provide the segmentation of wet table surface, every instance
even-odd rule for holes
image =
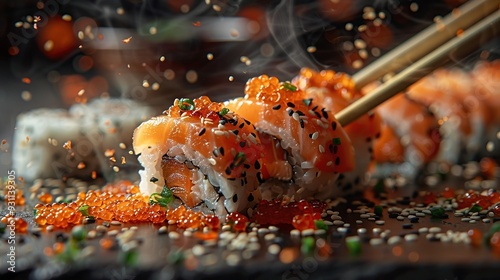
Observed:
[[[438,187],[417,187],[411,186],[386,188],[382,196],[376,196],[370,187],[365,193],[332,201],[329,213],[323,220],[333,222],[339,215],[344,225],[329,225],[326,234],[311,235],[315,241],[323,242],[322,251],[316,247],[307,253],[300,251],[304,238],[289,235],[291,227],[282,226],[274,233],[274,228],[253,233],[249,226],[242,249],[229,244],[239,236],[228,232],[216,242],[206,242],[185,234],[183,230],[167,225],[168,231],[180,234],[159,233],[159,228],[167,224],[154,225],[149,223],[129,224],[109,224],[105,230],[122,232],[133,227],[137,227],[131,238],[137,246],[129,251],[118,245],[111,249],[101,249],[100,242],[107,234],[83,241],[73,259],[66,260],[46,255],[47,248],[52,248],[56,241],[68,242],[72,232],[68,229],[43,230],[39,233],[34,232],[37,227],[33,220],[33,206],[38,200],[28,200],[27,206],[17,208],[17,215],[24,218],[29,224],[28,234],[16,234],[16,253],[15,273],[8,271],[9,265],[6,261],[9,250],[6,231],[0,244],[0,279],[134,279],[212,278],[267,279],[498,279],[500,272],[500,256],[484,245],[475,246],[458,237],[473,228],[485,234],[499,218],[483,211],[473,223],[462,219],[469,216],[457,217],[453,210],[446,212],[448,218],[432,218],[422,203],[425,190],[439,193],[442,186],[453,186],[458,191],[464,191],[464,180],[457,178]],[[360,251],[355,253],[346,246],[346,239],[352,236],[360,237]],[[382,216],[371,214],[370,219],[358,210],[363,209],[368,213],[374,213],[374,206],[383,205]],[[87,232],[104,223],[100,219],[95,222],[83,225]],[[8,210],[3,202],[0,207],[2,217]],[[412,214],[418,218],[410,221],[410,216],[401,212]],[[252,242],[260,244],[249,249]],[[248,241],[254,235],[256,240]],[[450,238],[441,238],[444,234]],[[116,236],[109,236],[114,241]]]

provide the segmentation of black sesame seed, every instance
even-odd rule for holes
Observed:
[[[338,165],[336,166],[340,165],[340,157],[336,157],[335,161],[335,165]]]
[[[246,141],[242,141],[240,142],[239,143],[240,147],[242,147],[242,148],[246,146]]]
[[[337,123],[336,122],[332,122],[331,127],[332,125],[332,130],[336,130],[337,126]]]
[[[403,229],[412,229],[413,228],[413,224],[409,223],[404,224],[402,225]]]
[[[240,129],[244,127],[245,123],[246,122],[243,122],[238,126]]]
[[[274,106],[271,108],[274,110],[279,110],[281,107],[281,105],[279,104]]]
[[[291,102],[287,102],[287,106],[293,108],[295,108],[295,104]]]
[[[229,175],[231,174],[231,168],[229,167],[227,167],[225,171],[226,174]]]
[[[200,136],[201,136],[206,132],[206,128],[203,127],[198,134]]]
[[[250,193],[247,199],[248,201],[249,202],[255,201],[253,200],[255,199],[252,193]]]
[[[302,111],[298,110],[295,112],[300,116],[304,116],[305,115]]]
[[[254,166],[255,169],[259,170],[261,167],[260,162],[259,161],[255,161]]]
[[[318,105],[317,105],[313,107],[312,110],[315,111],[318,107]]]
[[[236,193],[232,198],[232,199],[235,204],[238,200],[238,197]]]
[[[228,122],[227,121],[226,119],[221,119],[219,122],[219,124],[224,125]]]
[[[304,126],[304,121],[301,119],[299,119],[300,127],[303,128],[304,128],[305,124]]]
[[[292,110],[288,110],[288,115],[291,116],[293,115],[294,111]]]
[[[322,108],[321,110],[322,114],[325,119],[328,119],[328,114],[326,110],[325,112],[325,108]]]
[[[249,169],[251,166],[250,165],[245,163],[244,165],[243,163],[243,167],[246,169]],[[245,175],[246,175],[246,174],[245,173]]]
[[[219,152],[223,157],[224,155],[224,148],[222,147],[219,148]]]
[[[233,134],[238,135],[239,134],[239,130],[233,130],[233,132],[232,130]]]
[[[252,124],[251,123],[251,122],[245,119],[244,118],[244,122],[248,125]]]
[[[213,152],[212,152],[215,157],[218,157],[218,150],[216,149],[214,149]]]
[[[257,172],[256,176],[258,181],[260,184],[264,182],[264,178],[263,180],[261,172]]]
[[[309,136],[309,138],[312,138],[312,135],[314,134],[310,133]]]

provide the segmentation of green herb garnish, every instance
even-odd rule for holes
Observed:
[[[302,101],[306,106],[310,106],[310,104],[311,104],[313,99],[311,98],[309,99],[303,99]]]
[[[374,209],[374,213],[379,216],[382,216],[383,212],[383,210],[382,206],[375,206]]]
[[[179,103],[178,105],[181,110],[193,110],[195,109],[195,105],[193,101],[191,99],[187,98],[181,98],[180,100],[179,98]]]
[[[445,212],[445,209],[441,207],[433,207],[429,210],[431,211],[431,216],[432,218],[436,218],[441,219],[446,218],[448,217]]]
[[[323,220],[314,220],[314,222],[316,229],[321,229],[328,230],[328,226],[325,224]]]
[[[301,252],[305,255],[310,255],[314,253],[315,244],[315,240],[313,237],[309,236],[302,239],[301,250]]]
[[[222,108],[219,112],[218,114],[221,116],[223,116],[227,114],[227,112],[228,114],[230,110],[227,108]]]
[[[234,167],[239,166],[246,160],[246,156],[243,152],[239,152],[238,155],[237,153],[234,159]]]
[[[297,91],[297,87],[288,82],[284,82],[282,85],[282,87],[288,90],[293,91]]]
[[[341,141],[339,137],[334,138],[332,139],[332,143],[335,145],[340,145],[341,143]]]
[[[167,207],[167,205],[171,203],[174,199],[172,191],[165,185],[162,190],[161,193],[154,193],[150,195],[150,205],[158,204],[162,207]]]
[[[469,210],[468,212],[476,213],[481,211],[482,209],[482,207],[480,205],[476,204],[474,204]]]
[[[78,208],[80,209],[78,209],[83,216],[89,216],[89,215],[88,211],[89,207],[88,205],[83,205]]]

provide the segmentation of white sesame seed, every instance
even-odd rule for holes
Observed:
[[[272,241],[276,236],[276,235],[272,233],[269,233],[265,235],[264,238],[266,241]]]
[[[374,222],[378,225],[384,225],[385,223],[385,221],[383,220],[378,220]]]
[[[478,221],[474,220],[470,220],[469,222],[470,224],[474,224]]]
[[[364,218],[365,219],[370,217],[370,215],[368,214],[362,214],[361,213],[360,218]]]
[[[342,220],[342,217],[338,216],[340,215],[335,215],[335,214],[331,216],[331,219],[334,220]]]
[[[384,240],[381,238],[372,238],[371,240],[370,238],[369,244],[373,246],[375,246],[383,244]]]
[[[302,236],[309,236],[314,234],[314,230],[312,229],[306,229],[301,232]]]
[[[318,236],[319,235],[324,235],[326,234],[326,230],[322,229],[316,229],[314,232],[314,234]]]
[[[194,245],[192,248],[193,255],[198,256],[200,256],[204,254],[205,252],[205,247],[201,245],[197,244],[198,245]]]
[[[394,245],[400,243],[402,239],[400,236],[393,236],[389,238],[387,242],[390,245]]]
[[[404,220],[405,218],[402,216],[397,216],[397,218],[396,219],[400,221]]]
[[[281,251],[281,247],[279,245],[275,244],[271,244],[268,248],[268,252],[273,255],[277,255]]]
[[[414,241],[418,239],[418,235],[416,234],[408,234],[404,236],[405,241],[410,242]]]
[[[333,221],[333,224],[337,226],[340,226],[344,224],[344,222],[340,220],[337,220]]]
[[[168,235],[170,239],[174,239],[175,240],[180,238],[180,234],[178,232],[172,231],[171,230]]]
[[[356,220],[356,224],[361,224],[364,222],[361,220]]]
[[[430,229],[429,227],[429,232],[432,233],[437,233],[441,232],[441,228],[437,227],[431,227]]]
[[[268,227],[269,231],[275,233],[279,231],[279,228],[275,226],[272,225]]]
[[[325,150],[324,146],[320,144],[318,147],[320,153],[324,153],[325,151]]]
[[[367,231],[367,229],[365,228],[359,228],[357,231],[358,234],[365,234]]]
[[[426,227],[421,227],[423,228],[419,228],[418,231],[420,233],[426,233],[430,230]]]
[[[490,221],[490,219],[489,218],[485,218],[481,220],[485,223],[489,223]]]
[[[472,219],[468,218],[462,218],[461,221],[464,222],[468,222]]]
[[[167,227],[165,226],[163,226],[159,228],[158,231],[159,234],[162,234],[167,232]]]
[[[344,227],[341,227],[337,228],[337,231],[341,233],[346,233],[350,230],[349,229]]]
[[[299,237],[301,233],[300,232],[299,230],[295,229],[294,229],[290,231],[290,236],[293,237]]]
[[[214,158],[209,158],[208,160],[211,165],[216,165],[217,162],[216,161]]]

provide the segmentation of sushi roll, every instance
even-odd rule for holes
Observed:
[[[166,185],[180,202],[190,208],[209,213],[214,213],[220,217],[230,212],[243,211],[259,199],[258,187],[261,180],[261,166],[260,159],[262,154],[260,142],[254,126],[247,120],[231,112],[220,103],[212,102],[207,96],[194,99],[176,99],[173,105],[161,115],[145,121],[135,129],[133,136],[133,147],[144,170],[139,171],[141,177],[140,186],[141,193],[148,195],[158,192]]]
[[[450,165],[457,163],[463,159],[464,155],[463,151],[473,134],[473,128],[468,114],[459,95],[450,90],[448,90],[442,85],[440,80],[431,75],[425,77],[407,89],[406,94],[412,99],[423,104],[437,119],[440,126],[439,131],[442,137],[439,151],[434,161]]]
[[[80,120],[81,129],[86,137],[92,144],[98,161],[100,165],[100,171],[109,182],[116,179],[135,179],[132,174],[136,174],[139,167],[137,159],[129,154],[132,147],[132,137],[134,129],[141,123],[154,115],[154,111],[149,107],[139,102],[127,99],[113,98],[100,98],[91,100],[88,104],[75,104],[69,109],[70,113]]]
[[[321,104],[331,112],[337,113],[362,96],[362,94],[354,90],[354,84],[351,78],[347,74],[330,70],[325,70],[318,72],[308,68],[303,68],[298,76],[293,79],[292,83],[305,92],[306,96],[313,99],[317,104]],[[362,190],[366,185],[368,177],[367,174],[373,155],[373,141],[380,136],[381,119],[376,112],[369,112],[346,126],[344,128],[350,139],[354,147],[356,168],[352,171],[340,174],[336,184],[346,192],[349,190],[358,191]]]
[[[94,176],[99,169],[99,164],[95,159],[95,155],[92,143],[86,138],[78,118],[70,114],[65,109],[43,109],[43,108],[20,114],[17,119],[13,149],[13,167],[19,175],[23,177],[26,181],[32,181],[39,178],[74,178],[89,179]]]
[[[426,106],[412,99],[406,93],[400,93],[377,107],[376,111],[383,120],[380,137],[375,140],[373,148],[374,152],[373,159],[372,177],[379,178],[385,178],[391,176],[400,176],[411,181],[415,180],[430,162],[434,160],[439,151],[441,140],[438,121],[432,112],[430,112]]]
[[[333,112],[322,107],[313,99],[306,96],[304,92],[288,82],[282,83],[275,77],[262,75],[248,80],[245,89],[245,97],[226,101],[225,106],[252,122],[263,137],[267,151],[262,160],[266,182],[261,185],[262,198],[267,200],[278,197],[287,196],[295,199],[308,198],[316,198],[323,199],[342,194],[342,190],[334,185],[340,173],[351,171],[355,168],[354,157],[354,149],[348,135],[334,117]]]

